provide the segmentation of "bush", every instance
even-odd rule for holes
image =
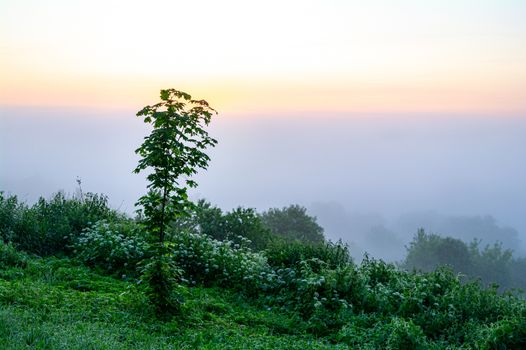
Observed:
[[[260,278],[271,271],[264,256],[258,253],[252,252],[247,246],[251,243],[241,236],[236,238],[244,245],[230,241],[218,241],[206,235],[184,231],[173,237],[172,250],[176,264],[184,270],[188,283],[193,284],[199,283],[241,289],[252,294],[257,291]]]
[[[425,336],[421,328],[413,323],[412,321],[397,317],[384,317],[373,314],[369,315],[362,314],[356,316],[336,334],[335,339],[346,343],[354,348],[404,350],[429,349],[429,345]]]
[[[6,244],[0,239],[0,266],[7,267],[19,267],[23,268],[27,266],[27,260],[26,255],[22,253],[17,251],[16,250],[11,243]]]
[[[5,198],[0,192],[0,236],[6,241],[11,242],[19,249],[43,256],[69,253],[68,248],[72,244],[72,239],[82,232],[90,223],[103,219],[115,219],[124,217],[108,207],[106,196],[90,193],[84,194],[79,198],[75,197],[69,198],[62,192],[58,192],[49,200],[41,198],[31,207],[19,202],[16,196]]]
[[[172,238],[176,239],[177,232],[186,231],[196,232],[207,235],[212,238],[221,241],[230,240],[237,244],[244,244],[257,251],[264,249],[274,238],[271,232],[263,223],[260,217],[254,209],[239,207],[229,212],[225,213],[219,208],[201,199],[195,207],[193,213],[188,217],[181,217],[173,224]]]
[[[317,259],[322,262],[329,268],[335,268],[347,265],[352,262],[349,252],[349,247],[340,241],[336,243],[331,242],[315,243],[296,241],[275,240],[269,244],[264,253],[268,260],[269,264],[275,267],[296,267],[300,262],[308,260]]]
[[[228,213],[224,216],[228,234],[229,234],[228,238],[239,244],[243,244],[245,240],[240,240],[241,237],[250,241],[249,246],[253,249],[257,251],[265,249],[273,237],[269,229],[265,227],[260,217],[254,209],[238,207],[238,208]]]
[[[142,234],[140,226],[131,220],[112,221],[100,220],[95,223],[81,232],[78,236],[73,238],[73,242],[72,247],[76,257],[89,266],[101,268],[107,272],[120,274],[127,273],[134,273],[136,269],[136,265],[144,255],[147,249],[147,245]]]
[[[422,349],[428,349],[426,338],[421,328],[413,323],[411,320],[407,320],[395,317],[391,321],[385,328],[386,333],[388,334],[386,343],[385,344],[387,349],[399,350]],[[382,346],[384,343],[378,343],[377,346]]]
[[[175,222],[174,233],[185,231],[199,232],[219,241],[227,240],[230,234],[224,217],[223,210],[202,199],[196,204],[192,215],[178,218]]]
[[[13,241],[17,227],[20,223],[20,217],[27,208],[23,204],[18,202],[18,198],[15,196],[4,197],[3,192],[0,192],[0,239],[7,242]]]
[[[182,232],[174,238],[173,247],[173,253],[176,264],[184,270],[185,282],[191,285],[200,284],[230,288],[243,292],[247,295],[253,297],[264,296],[263,302],[270,307],[283,307],[292,311],[301,313],[305,319],[312,319],[318,334],[324,334],[328,328],[333,328],[335,324],[341,325],[343,318],[335,320],[334,315],[348,307],[347,302],[341,298],[339,293],[353,295],[359,290],[354,267],[349,265],[334,269],[327,269],[324,262],[315,258],[301,262],[294,268],[274,268],[269,265],[265,256],[233,241],[219,241],[202,234],[187,232]],[[320,310],[331,311],[324,314]]]
[[[188,284],[214,285],[237,290],[257,299],[267,307],[281,309],[299,316],[306,322],[306,329],[311,333],[322,336],[333,334],[335,338],[348,339],[344,333],[366,336],[367,341],[361,342],[373,348],[384,347],[395,349],[419,349],[436,342],[460,345],[467,341],[472,344],[481,337],[469,338],[469,334],[476,332],[504,317],[514,317],[525,314],[524,302],[512,296],[504,297],[498,295],[495,290],[485,290],[477,283],[463,284],[451,270],[441,269],[425,274],[404,272],[385,262],[366,258],[359,267],[342,259],[333,266],[316,257],[301,258],[302,254],[291,254],[299,257],[291,266],[271,266],[263,254],[253,252],[245,246],[229,241],[218,241],[202,234],[183,232],[177,236],[172,249],[176,263],[184,270],[184,276]],[[370,315],[367,325],[358,323],[339,334],[341,328],[356,321],[357,315]],[[520,327],[513,331],[517,338],[520,334]]]
[[[503,319],[494,323],[485,329],[482,333],[482,340],[480,343],[479,348],[484,349],[516,349],[518,350],[526,348],[526,319],[517,315],[516,317],[509,319]]]

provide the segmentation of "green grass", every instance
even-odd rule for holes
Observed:
[[[47,258],[43,259],[31,258],[25,267],[12,267],[0,266],[0,349],[183,349],[346,349],[346,346],[333,344],[306,334],[304,321],[292,314],[285,314],[249,303],[239,295],[223,289],[207,288],[182,288],[185,299],[183,316],[164,322],[156,321],[152,311],[136,283],[101,275],[68,259]]]

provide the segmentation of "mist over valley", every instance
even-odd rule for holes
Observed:
[[[526,147],[526,120],[517,117],[425,115],[298,115],[249,115],[221,116],[212,122],[210,133],[221,142],[210,152],[211,162],[208,170],[196,175],[199,186],[192,194],[193,199],[203,198],[227,211],[238,206],[255,207],[258,211],[298,204],[306,207],[324,229],[327,238],[350,243],[353,255],[359,259],[366,250],[370,255],[392,261],[403,259],[406,246],[420,227],[432,233],[459,238],[466,242],[481,238],[481,246],[499,241],[519,255],[524,255],[526,224],[524,220],[526,209],[526,163],[522,161]],[[131,174],[138,158],[133,153],[149,130],[130,111],[106,111],[52,108],[27,108],[3,107],[0,112],[0,189],[32,203],[40,196],[49,196],[60,189],[73,194],[77,190],[76,178],[81,179],[83,190],[106,194],[112,206],[128,213],[133,213],[135,200],[144,192],[145,178]]]

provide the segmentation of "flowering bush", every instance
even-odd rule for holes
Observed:
[[[172,244],[172,250],[176,264],[185,271],[186,281],[191,284],[201,283],[206,284],[212,284],[254,292],[261,283],[261,278],[272,271],[263,255],[253,252],[247,247],[250,242],[235,243],[231,241],[218,241],[205,234],[190,232],[182,232],[174,237]],[[247,239],[241,237],[237,238],[242,241]]]
[[[320,272],[311,267],[326,264],[322,261],[305,261],[293,268],[275,268],[269,265],[266,258],[263,254],[251,251],[248,244],[238,244],[231,241],[218,241],[205,234],[184,232],[175,236],[172,245],[175,263],[184,270],[184,283],[195,284],[216,285],[240,290],[251,296],[264,296],[264,303],[269,307],[285,308],[299,312],[305,318],[315,320],[322,332],[329,328],[339,326],[345,321],[343,316],[339,319],[333,316],[347,314],[352,310],[345,297],[353,296],[362,289],[357,287],[363,285],[357,277],[355,265],[350,265],[333,270],[325,268]],[[324,314],[331,317],[323,317]]]
[[[357,338],[374,348],[385,345],[392,349],[425,348],[431,343],[443,341],[457,345],[463,342],[499,342],[502,331],[509,329],[510,344],[521,341],[525,323],[518,321],[526,316],[526,309],[516,298],[500,298],[495,290],[485,290],[475,283],[463,284],[458,276],[447,270],[440,270],[425,274],[409,273],[400,270],[394,265],[367,258],[359,266],[352,263],[331,264],[317,257],[303,258],[290,266],[271,266],[264,253],[251,251],[249,242],[218,241],[205,234],[185,230],[173,235],[172,241],[166,244],[170,265],[176,279],[188,285],[212,285],[237,290],[257,300],[268,308],[285,310],[299,316],[306,321],[307,332],[320,336],[331,335],[336,340],[358,347]],[[124,269],[144,255],[145,243],[137,234],[138,226],[132,222],[114,222],[100,221],[84,231],[74,244],[78,254],[86,263],[113,271]],[[470,333],[473,323],[479,325]],[[466,334],[476,334],[467,340]]]
[[[143,256],[147,247],[145,240],[140,235],[140,226],[130,220],[114,221],[100,220],[82,231],[81,234],[76,237],[72,246],[77,257],[89,266],[99,267],[108,272],[115,273],[120,273],[135,272],[135,267],[137,263]]]

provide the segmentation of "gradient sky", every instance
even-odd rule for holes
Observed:
[[[157,100],[159,88],[173,87],[206,99],[223,113],[270,112],[446,112],[509,115],[526,113],[526,0],[462,0],[282,1],[181,1],[165,0],[135,1],[97,0],[83,1],[61,0],[0,0],[0,106],[71,106],[105,108],[137,108]]]

